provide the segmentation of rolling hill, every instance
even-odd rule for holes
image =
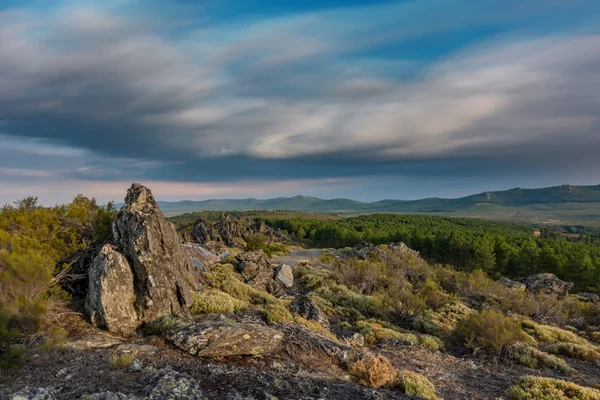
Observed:
[[[328,200],[305,196],[285,197],[269,199],[216,199],[200,201],[159,202],[162,211],[169,215],[203,210],[216,211],[278,210],[300,211],[318,213],[333,213],[341,215],[353,215],[371,213],[412,213],[471,217],[520,221],[534,223],[563,224],[600,225],[600,185],[590,186],[576,186],[565,185],[553,187],[534,189],[517,188],[504,191],[485,192],[455,199],[431,198],[410,201],[388,199],[370,203],[341,198]]]

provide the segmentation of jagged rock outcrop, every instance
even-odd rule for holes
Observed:
[[[256,323],[204,322],[206,323],[197,323],[187,326],[171,330],[166,333],[165,338],[175,346],[191,354],[202,357],[215,358],[234,356],[254,356],[270,352],[279,346],[283,338],[283,334],[279,331],[262,324]]]
[[[524,290],[526,289],[526,285],[524,283],[516,281],[503,277],[502,277],[497,281],[502,285],[511,288],[519,290]]]
[[[195,222],[190,234],[193,240],[200,244],[203,244],[209,241],[213,240],[208,230],[208,222],[204,218],[200,218]]]
[[[94,325],[122,335],[132,335],[139,324],[138,316],[134,307],[134,279],[132,270],[125,256],[117,251],[113,245],[106,243],[95,258],[89,270],[89,287],[85,303],[85,309]]]
[[[258,290],[266,291],[273,288],[273,269],[262,250],[258,250],[241,253],[236,256],[237,265],[237,269],[244,278],[245,282]]]
[[[124,206],[119,211],[113,224],[114,247],[103,247],[89,271],[90,282],[86,302],[93,323],[117,333],[123,328],[109,322],[122,312],[127,316],[126,331],[130,331],[131,326],[151,321],[163,315],[188,315],[188,307],[193,303],[193,291],[200,290],[200,271],[190,261],[180,242],[180,238],[173,224],[166,221],[149,189],[139,184],[133,184],[128,191]],[[135,311],[136,323],[131,322],[131,306]],[[122,303],[116,304],[116,299],[121,299]]]
[[[282,263],[274,269],[274,279],[284,287],[288,289],[293,287],[294,281],[293,272],[291,266],[284,263]]]
[[[517,280],[526,286],[528,291],[532,293],[541,293],[552,296],[563,297],[567,295],[569,290],[573,287],[573,283],[564,281],[560,279],[555,275],[550,273],[542,273],[540,274],[533,275]]]
[[[582,301],[594,303],[600,301],[600,296],[596,294],[587,292],[581,292],[583,293],[578,293],[577,295]]]
[[[318,322],[322,326],[327,329],[329,328],[329,322],[327,316],[308,296],[301,294],[295,296],[292,302],[290,303],[289,308],[293,313],[297,314],[306,319]]]
[[[240,223],[242,222],[228,214],[222,214],[218,222],[218,231],[220,236],[222,240],[227,246],[234,247],[240,245],[239,238],[244,239],[247,233],[244,224]]]

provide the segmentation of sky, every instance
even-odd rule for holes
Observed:
[[[105,1],[47,0],[0,0],[0,204],[34,195],[44,204],[68,202],[79,192],[103,202],[122,199],[131,182],[142,182],[162,200],[293,196],[299,194],[330,198],[345,197],[366,201],[394,198],[457,197],[490,190],[570,184],[600,184],[600,1],[594,0],[423,0],[402,1],[314,0],[109,0]]]

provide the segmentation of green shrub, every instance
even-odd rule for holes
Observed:
[[[27,353],[27,348],[22,345],[10,344],[1,349],[0,350],[0,369],[7,369],[16,368],[24,364],[24,357]]]
[[[266,316],[267,322],[274,323],[285,324],[290,322],[294,319],[292,315],[284,305],[278,304],[270,304],[265,307]]]
[[[194,314],[228,313],[231,313],[244,310],[248,307],[248,303],[234,298],[228,294],[218,290],[212,289],[208,289],[204,291],[196,294],[192,305],[189,310]]]
[[[523,323],[523,329],[528,333],[543,342],[550,343],[569,343],[585,345],[589,345],[588,341],[572,332],[553,326],[539,324],[532,321],[525,320]]]
[[[546,368],[555,369],[565,374],[571,374],[575,372],[563,359],[546,353],[529,344],[519,342],[504,348],[508,358],[526,367],[535,369],[540,368]]]
[[[480,350],[489,351],[499,353],[504,347],[528,339],[521,328],[521,322],[522,321],[504,316],[501,312],[491,309],[475,313],[464,319],[459,321],[453,333],[454,338],[463,346],[476,352]]]
[[[435,388],[429,379],[422,375],[406,370],[401,370],[398,375],[398,383],[401,391],[406,394],[423,398],[429,400],[440,400],[435,393]]]
[[[570,343],[554,343],[544,347],[543,350],[544,351],[551,354],[563,355],[569,357],[592,362],[596,362],[600,359],[600,355],[594,347],[590,345],[586,345]]]
[[[123,369],[129,367],[137,357],[137,353],[134,352],[128,353],[115,352],[111,357],[109,361],[110,367],[111,369],[116,370]]]
[[[557,379],[548,378],[533,376],[525,376],[520,379],[518,384],[509,388],[506,393],[507,400],[600,400],[600,390],[590,388],[577,385],[573,383]]]

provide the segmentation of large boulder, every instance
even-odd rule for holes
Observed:
[[[246,237],[247,229],[243,222],[235,218],[228,214],[222,214],[218,222],[218,231],[221,238],[224,243],[228,246],[234,247],[241,245],[240,240]]]
[[[139,184],[133,184],[128,191],[124,205],[118,213],[113,225],[114,239],[119,249],[128,259],[134,274],[135,306],[140,321],[147,322],[166,314],[185,315],[193,301],[193,292],[200,289],[199,270],[192,265],[181,244],[181,240],[174,225],[165,219],[149,189]]]
[[[210,358],[217,358],[235,356],[255,356],[270,352],[280,345],[284,335],[279,331],[259,323],[234,323],[209,321],[211,322],[197,323],[168,331],[165,336],[167,340],[177,347],[193,355]]]
[[[282,263],[274,269],[274,279],[284,287],[284,288],[289,289],[293,287],[294,282],[293,271],[291,266],[284,263]]]
[[[516,281],[503,277],[502,277],[497,281],[502,285],[511,288],[523,291],[526,289],[526,285],[524,283]]]
[[[542,273],[540,274],[532,275],[518,280],[527,286],[527,291],[534,293],[541,293],[552,296],[563,297],[567,295],[569,290],[573,287],[573,283],[564,281],[560,279],[555,275],[550,273]]]
[[[119,333],[130,333],[142,323],[151,321],[163,315],[188,315],[188,307],[193,303],[193,292],[200,289],[200,270],[192,264],[180,242],[180,238],[174,225],[166,220],[160,210],[150,190],[139,184],[133,184],[127,193],[124,205],[118,213],[113,224],[113,240],[116,246],[104,246],[94,261],[89,271],[89,285],[86,301],[86,309],[95,325]]]
[[[89,270],[89,287],[85,303],[85,309],[94,325],[122,335],[130,335],[134,333],[138,325],[138,316],[134,307],[135,294],[134,289],[134,277],[130,266],[125,256],[117,251],[113,245],[105,244],[95,258]]]
[[[208,222],[203,218],[199,218],[195,223],[190,233],[191,236],[194,241],[200,244],[203,244],[209,241],[214,240],[209,232],[208,227]]]

